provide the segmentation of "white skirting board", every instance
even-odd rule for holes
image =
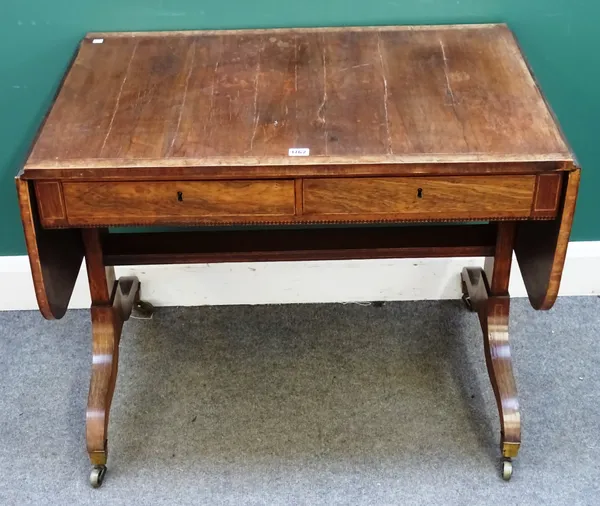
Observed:
[[[170,265],[117,267],[117,276],[137,275],[142,283],[142,298],[158,306],[177,306],[339,302],[410,300],[436,300],[461,298],[459,273],[463,267],[483,265],[482,258],[445,258],[441,259],[348,260],[338,261],[282,262]],[[569,246],[560,292],[564,296],[600,295],[600,241],[588,242],[572,242]],[[37,309],[27,256],[0,256],[0,310],[16,310]],[[89,308],[90,304],[85,271],[82,267],[70,304],[70,308]],[[526,293],[515,260],[510,285],[511,296],[524,297]]]

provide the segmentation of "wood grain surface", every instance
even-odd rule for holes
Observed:
[[[440,27],[397,27],[301,30],[102,34],[103,43],[94,43],[97,33],[85,38],[26,165],[25,177],[47,177],[52,169],[76,177],[79,170],[155,168],[168,175],[169,168],[193,167],[199,175],[208,167],[302,166],[307,165],[499,162],[567,161],[573,158],[508,28],[503,25],[465,25]],[[308,148],[311,156],[289,157],[289,148]]]
[[[103,258],[103,241],[107,231],[95,229],[83,230],[83,240],[88,278],[92,303],[91,307],[92,333],[92,365],[86,417],[86,441],[88,454],[93,465],[105,465],[107,460],[108,444],[107,440],[110,409],[115,388],[118,370],[119,345],[123,324],[130,316],[134,301],[139,295],[139,281],[135,278],[122,278],[115,280],[114,267],[105,265]]]
[[[495,396],[500,420],[501,433],[500,444],[503,458],[511,459],[517,457],[521,443],[521,422],[519,402],[512,362],[512,354],[509,339],[509,325],[510,297],[508,291],[510,272],[516,227],[514,222],[498,223],[495,251],[492,257],[488,258],[484,269],[472,267],[464,268],[462,272],[463,291],[469,298],[471,306],[478,314],[484,338],[484,349],[488,373]]]
[[[50,230],[44,228],[39,217],[38,206],[33,189],[33,184],[17,177],[16,182],[19,205],[25,240],[29,258],[35,292],[39,308],[43,316],[47,319],[60,319],[65,314],[74,288],[84,255],[80,232],[76,229]]]
[[[347,179],[327,178],[304,181],[304,214],[352,215],[357,214],[391,214],[396,213],[417,218],[425,215],[432,219],[436,217],[448,217],[472,219],[479,217],[529,217],[536,180],[535,176],[512,176],[496,177],[492,176],[466,177],[424,178],[419,177],[405,178],[363,178]]]
[[[197,220],[242,219],[250,220],[273,219],[280,216],[294,217],[295,195],[294,180],[286,181],[201,181],[121,183],[117,182],[76,182],[64,183],[64,197],[70,224],[90,225],[90,224],[179,222],[184,223]]]
[[[518,224],[515,246],[515,252],[531,304],[537,310],[547,310],[552,308],[558,296],[573,221],[581,174],[581,170],[576,170],[565,175],[565,188],[562,200],[560,213],[556,220],[548,221],[524,222]]]
[[[123,225],[257,223],[335,223],[393,221],[440,221],[514,219],[552,219],[557,215],[558,195],[561,185],[561,172],[539,175],[470,176],[361,178],[311,178],[290,180],[190,181],[134,181],[36,182],[36,192],[45,212],[40,215],[42,224],[49,228]],[[541,202],[543,209],[535,208]]]

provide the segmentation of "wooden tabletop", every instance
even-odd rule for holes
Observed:
[[[457,26],[389,27],[90,34],[84,39],[25,166],[25,175],[46,177],[73,169],[130,169],[227,166],[293,166],[314,165],[569,161],[574,160],[510,30],[505,25],[467,25]]]

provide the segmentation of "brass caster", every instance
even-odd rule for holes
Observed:
[[[102,485],[106,472],[107,467],[103,465],[99,465],[93,467],[90,474],[90,483],[93,488],[98,488]]]
[[[135,319],[152,319],[154,311],[154,306],[148,302],[140,300],[137,300],[134,304],[132,311],[131,317]]]
[[[511,479],[513,473],[513,469],[512,462],[509,460],[505,460],[503,461],[502,472],[502,476],[503,480],[508,481]]]

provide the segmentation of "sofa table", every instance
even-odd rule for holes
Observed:
[[[64,316],[83,258],[86,262],[91,298],[93,358],[86,421],[87,448],[92,464],[91,485],[100,486],[106,470],[108,417],[117,374],[118,348],[122,325],[140,299],[138,278],[115,279],[113,266],[175,263],[428,257],[485,257],[485,268],[464,268],[462,282],[465,303],[477,312],[483,332],[486,361],[501,420],[502,476],[509,480],[520,445],[520,414],[508,340],[509,276],[514,250],[533,308],[550,309],[557,296],[576,202],[580,170],[510,30],[504,25],[459,25],[88,34],[83,40],[16,182],[21,213],[39,308],[48,320]],[[117,232],[109,227],[145,227]]]

